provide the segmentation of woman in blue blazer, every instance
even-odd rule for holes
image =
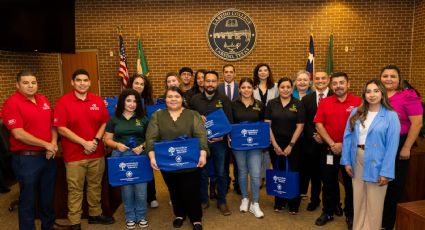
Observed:
[[[341,165],[344,165],[347,172],[352,178],[353,188],[353,196],[354,214],[353,229],[381,229],[382,215],[386,190],[388,181],[394,179],[395,158],[399,141],[400,124],[398,116],[389,103],[385,88],[379,80],[370,80],[365,85],[362,96],[363,100],[362,105],[353,110],[347,123],[344,135]]]

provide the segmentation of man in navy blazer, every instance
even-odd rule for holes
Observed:
[[[224,82],[219,84],[218,89],[219,93],[227,96],[231,101],[236,101],[239,97],[239,88],[238,84],[235,80],[236,73],[235,72],[235,67],[231,64],[227,64],[223,66],[223,74]]]
[[[219,84],[218,88],[218,92],[221,94],[225,95],[232,101],[236,101],[239,97],[239,88],[238,84],[235,80],[236,73],[235,72],[235,67],[231,64],[227,64],[223,66],[223,76],[224,82]],[[230,160],[232,157],[233,161],[233,164],[234,168],[233,173],[234,179],[233,186],[235,191],[239,194],[241,194],[239,186],[238,177],[238,170],[235,158],[233,156],[232,150],[229,148],[227,148],[225,167],[226,167],[227,173],[229,175]],[[229,184],[230,182],[230,175],[228,179]]]

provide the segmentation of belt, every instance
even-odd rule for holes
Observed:
[[[359,148],[363,150],[365,149],[365,145],[357,145],[357,148]]]
[[[35,156],[44,156],[46,155],[46,151],[40,151],[42,150],[37,151],[33,150],[23,150],[19,151],[15,151],[14,153],[18,155]]]

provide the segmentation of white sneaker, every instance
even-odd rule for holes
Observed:
[[[255,215],[255,217],[259,218],[263,218],[264,217],[264,213],[262,211],[259,206],[259,203],[251,203],[249,210],[249,211]]]
[[[143,228],[148,227],[148,220],[146,219],[142,219],[144,220],[140,220],[138,223],[139,227]]]
[[[127,229],[135,229],[136,227],[136,223],[133,221],[130,221],[126,222],[126,225]]]
[[[159,204],[157,200],[154,200],[150,202],[150,206],[151,208],[155,208],[159,207]]]
[[[248,210],[249,203],[249,199],[247,198],[243,198],[241,202],[240,208],[240,212],[247,212]]]

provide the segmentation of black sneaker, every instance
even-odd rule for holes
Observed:
[[[202,230],[203,229],[202,224],[198,223],[197,223],[193,225],[193,230]]]
[[[181,228],[185,219],[185,218],[180,217],[176,217],[173,222],[173,227],[176,228]]]
[[[98,216],[89,216],[88,221],[89,224],[101,224],[106,225],[113,224],[115,221],[113,217],[109,216],[100,215]]]
[[[321,226],[325,225],[326,223],[333,220],[333,216],[329,215],[325,213],[322,213],[321,215],[315,222],[316,225]]]

